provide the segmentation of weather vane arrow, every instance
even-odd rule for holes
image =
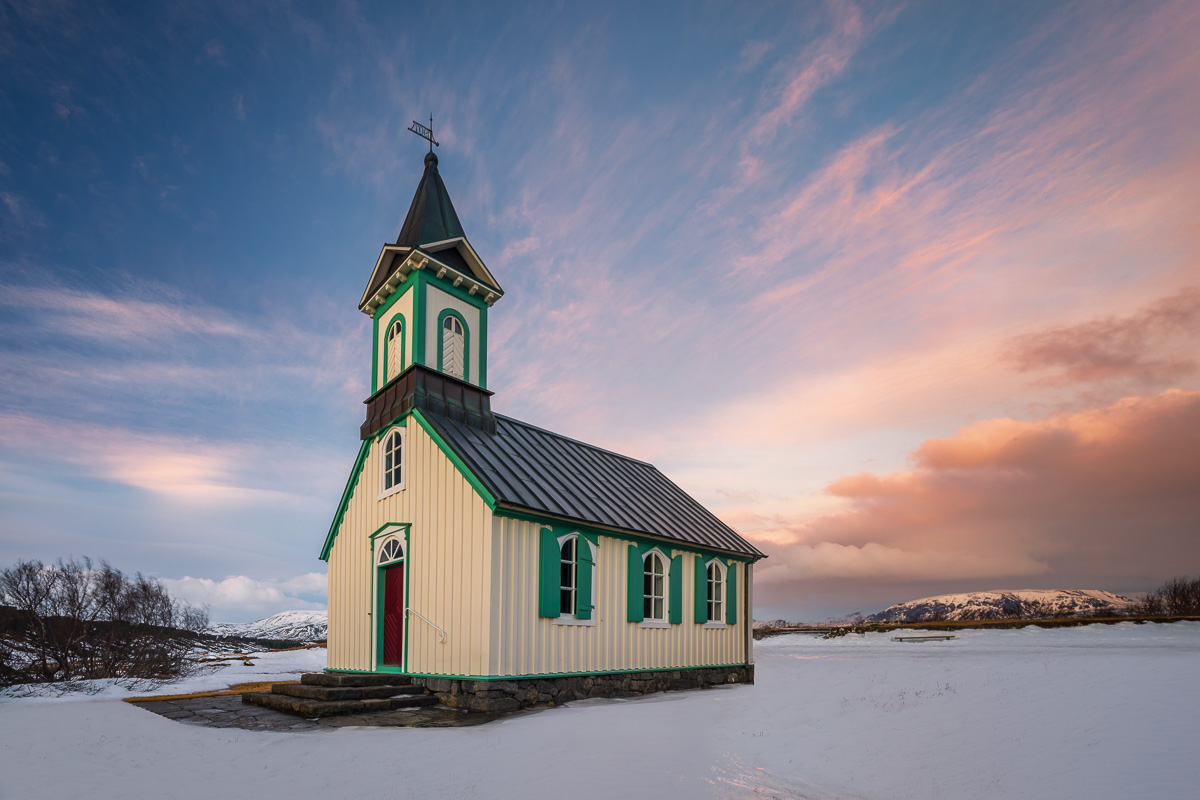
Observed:
[[[433,146],[441,146],[434,138],[433,131],[433,118],[431,114],[429,126],[427,127],[419,123],[414,120],[412,124],[408,130],[422,138],[430,142],[430,153],[433,153]]]

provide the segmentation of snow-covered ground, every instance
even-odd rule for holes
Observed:
[[[897,643],[887,633],[828,640],[793,634],[757,643],[757,685],[661,695],[626,701],[590,701],[473,728],[431,729],[343,729],[279,734],[187,726],[110,699],[50,703],[28,699],[0,701],[0,799],[85,794],[92,798],[208,798],[225,794],[298,798],[360,797],[549,798],[568,797],[687,798],[716,797],[864,798],[1192,798],[1200,781],[1195,745],[1200,739],[1200,693],[1196,686],[1200,623],[1124,625],[964,632],[952,642]],[[313,668],[292,653],[264,654],[254,668],[228,667],[226,683],[250,679],[253,670]]]

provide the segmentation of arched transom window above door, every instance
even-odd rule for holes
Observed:
[[[379,548],[378,555],[377,564],[381,566],[404,559],[403,545],[398,537],[393,536],[386,539]]]

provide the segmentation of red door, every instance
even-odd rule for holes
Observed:
[[[403,656],[404,602],[404,564],[402,563],[384,569],[384,624],[383,663],[387,665],[402,666]]]

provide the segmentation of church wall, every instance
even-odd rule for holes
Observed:
[[[370,535],[388,523],[410,523],[405,577],[408,588],[408,606],[445,631],[445,643],[438,643],[438,633],[429,624],[411,615],[406,623],[408,671],[427,674],[478,675],[487,670],[489,651],[488,623],[491,574],[488,563],[492,525],[490,510],[414,419],[407,420],[405,449],[405,489],[379,500],[382,438],[372,444],[329,557],[330,618],[329,622],[328,669],[375,670],[374,580],[376,571],[371,560]]]
[[[669,556],[683,552],[683,622],[663,628],[646,628],[626,620],[628,540],[599,536],[598,546],[595,625],[564,625],[538,615],[538,549],[540,524],[493,516],[492,548],[495,553],[497,578],[492,587],[493,638],[490,675],[512,676],[617,670],[642,670],[737,664],[747,661],[747,615],[741,592],[748,571],[745,564],[736,564],[737,575],[739,623],[724,628],[708,628],[692,621],[695,571],[692,553],[662,548]]]
[[[449,308],[461,314],[469,329],[467,381],[479,386],[480,350],[480,338],[482,333],[481,312],[477,307],[442,290],[431,282],[426,287],[426,313],[425,318],[426,334],[425,338],[426,364],[430,367],[436,369],[438,362],[438,353],[441,346],[441,333],[438,327],[438,317],[443,309]]]
[[[380,314],[376,332],[376,387],[383,387],[392,376],[386,375],[387,363],[386,359],[387,349],[385,345],[388,328],[397,313],[403,314],[405,323],[405,338],[402,369],[413,363],[413,292],[411,286]]]

